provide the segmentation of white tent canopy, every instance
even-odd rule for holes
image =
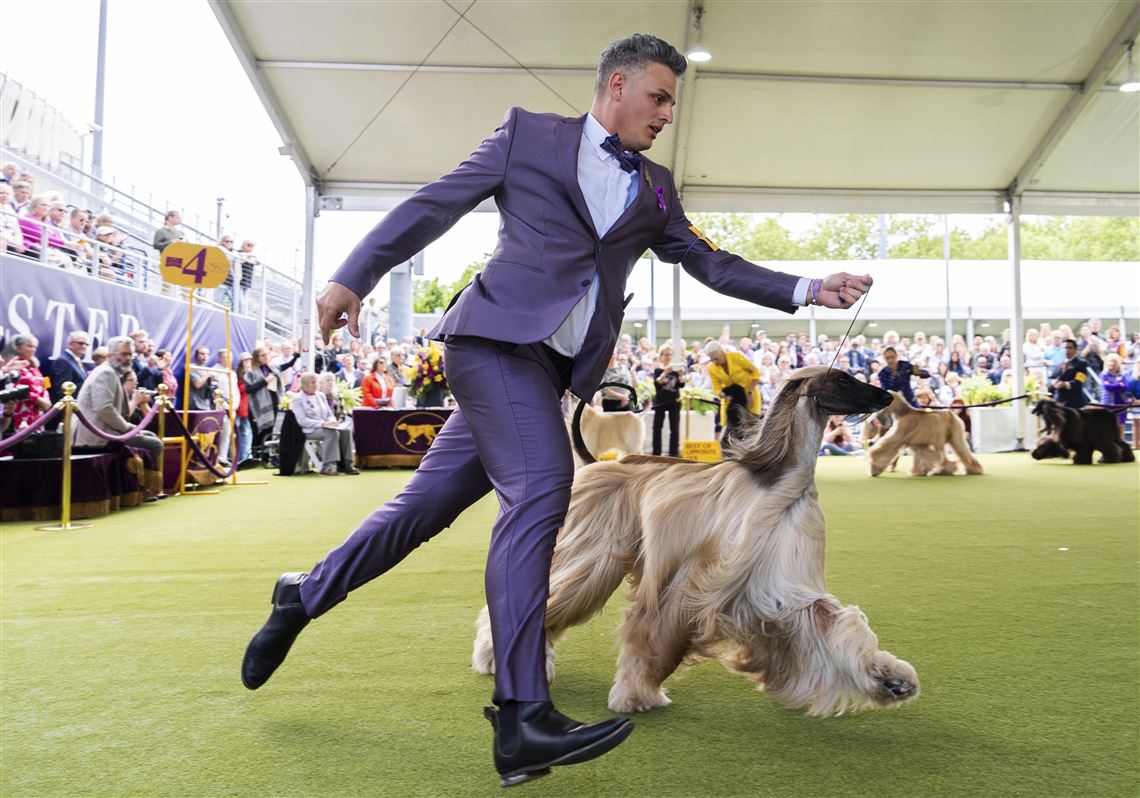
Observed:
[[[1000,212],[1007,191],[1024,192],[1022,212],[1137,212],[1140,189],[1140,101],[1112,88],[1124,80],[1126,43],[1140,33],[1140,10],[1135,0],[1082,0],[1078,2],[880,2],[703,0],[702,43],[714,54],[711,63],[690,65],[675,123],[657,142],[649,155],[674,170],[690,211],[821,211]],[[597,54],[611,41],[636,30],[653,32],[681,47],[694,41],[692,4],[685,2],[466,0],[358,3],[212,0],[213,7],[305,179],[323,194],[400,197],[455,167],[514,105],[577,116],[589,108]]]
[[[1115,90],[1126,78],[1127,49],[1140,33],[1140,4],[1134,0],[911,0],[765,0],[422,0],[418,2],[297,2],[293,0],[210,0],[212,8],[306,182],[307,199],[305,334],[310,330],[313,219],[321,209],[384,209],[453,168],[498,124],[509,106],[580,116],[591,104],[595,62],[605,45],[634,31],[652,32],[686,51],[699,40],[714,56],[706,65],[693,64],[681,85],[675,123],[656,142],[649,156],[672,169],[688,211],[1009,213],[1015,393],[1021,393],[1020,213],[1140,215],[1140,96]],[[680,333],[679,269],[674,269],[674,336]],[[1019,438],[1028,430],[1022,415]]]

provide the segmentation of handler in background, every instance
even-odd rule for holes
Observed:
[[[1089,367],[1087,361],[1077,355],[1077,342],[1073,339],[1064,340],[1065,361],[1052,373],[1054,396],[1054,400],[1061,405],[1078,410],[1088,404],[1089,399],[1084,390],[1084,386],[1089,377]]]
[[[704,350],[711,360],[708,371],[712,386],[712,392],[721,397],[720,423],[724,430],[721,440],[725,443],[739,436],[743,424],[748,414],[741,411],[746,410],[754,416],[761,413],[760,372],[748,357],[739,352],[725,351],[717,341],[709,341]]]

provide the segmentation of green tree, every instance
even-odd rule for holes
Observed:
[[[451,296],[437,278],[422,278],[413,281],[413,313],[432,313],[438,308],[442,308],[446,306]]]
[[[468,266],[458,280],[452,283],[441,283],[438,278],[421,278],[413,280],[413,313],[433,313],[438,309],[446,308],[454,296],[473,279],[474,274],[483,270],[490,257],[490,253],[484,253],[482,260],[474,262]]]
[[[737,213],[694,214],[691,220],[708,238],[719,246],[749,260],[797,260],[805,257],[799,244],[788,229],[782,225],[779,217]]]
[[[873,259],[878,255],[877,232],[877,216],[868,214],[822,215],[816,221],[802,242],[805,258],[818,260]]]

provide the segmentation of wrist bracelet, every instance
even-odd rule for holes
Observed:
[[[819,298],[822,287],[822,279],[814,279],[809,284],[809,293],[810,299],[809,304],[814,305],[819,305]]]

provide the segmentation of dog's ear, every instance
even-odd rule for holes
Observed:
[[[792,393],[797,392],[804,382],[806,378],[798,378],[794,379],[788,379],[785,383],[785,392]]]

